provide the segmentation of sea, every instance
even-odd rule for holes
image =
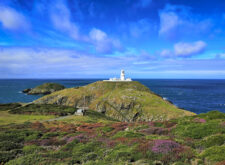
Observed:
[[[170,101],[178,107],[194,112],[198,114],[207,112],[213,110],[217,110],[225,113],[225,80],[209,80],[203,79],[199,80],[183,79],[136,79],[136,80],[150,88],[152,91],[161,96],[166,100]],[[0,79],[0,103],[23,102],[31,102],[36,99],[42,97],[42,95],[27,95],[21,92],[27,88],[32,88],[38,85],[48,82],[52,82],[61,84],[68,88],[79,86],[83,86],[100,80],[102,79]]]

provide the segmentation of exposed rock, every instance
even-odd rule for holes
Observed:
[[[25,89],[21,92],[26,93],[27,93],[31,91],[31,88],[27,88],[29,89]]]
[[[151,121],[158,120],[162,121],[187,115],[194,115],[194,113],[177,108],[176,106],[165,100],[164,100],[159,96],[150,91],[147,87],[135,81],[129,82],[107,82],[99,81],[82,87],[76,88],[70,88],[55,92],[49,95],[43,97],[33,102],[39,104],[54,104],[70,106],[77,107],[88,106],[91,110],[95,110],[115,119],[122,121]]]
[[[56,83],[45,83],[41,85],[34,88],[30,88],[23,90],[23,93],[28,93],[26,94],[33,95],[44,94],[44,95],[53,93],[53,92],[61,90],[65,88],[64,86]]]

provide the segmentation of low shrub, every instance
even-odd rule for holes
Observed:
[[[82,144],[84,143],[79,143],[74,146],[72,152],[74,157],[75,156],[79,157],[81,156],[88,153],[92,152],[96,152],[96,153],[100,151],[101,143],[99,142],[88,142],[90,143]]]
[[[175,135],[179,135],[184,137],[188,137],[196,139],[200,139],[204,137],[219,133],[224,133],[224,129],[222,127],[218,122],[214,121],[209,121],[211,122],[203,123],[192,123],[190,122],[186,124],[178,124],[174,130],[173,130]]]
[[[96,153],[92,152],[87,154],[86,153],[84,160],[85,161],[96,160],[98,156]]]
[[[120,131],[116,133],[113,137],[114,138],[118,138],[122,137],[129,138],[136,138],[144,136],[142,133],[140,133],[129,131]]]
[[[143,158],[143,154],[140,152],[136,152],[136,146],[129,146],[121,144],[120,144],[116,146],[110,151],[110,153],[106,155],[105,160],[111,162],[127,161],[132,162],[136,161],[142,158]]]
[[[17,156],[18,153],[21,153],[21,150],[12,150],[10,151],[0,151],[0,163],[5,163],[13,159]]]
[[[199,118],[210,119],[208,120],[219,119],[225,119],[225,113],[224,113],[217,111],[209,111],[211,112],[204,113],[197,115]]]
[[[224,161],[225,159],[225,147],[224,145],[222,146],[214,146],[206,149],[201,155],[202,158],[207,158],[208,160],[215,161]]]
[[[163,122],[154,122],[154,126],[157,127],[163,127],[164,129],[165,126]]]
[[[27,145],[29,146],[24,146],[22,150],[24,154],[28,154],[37,153],[44,150],[42,147],[34,145]]]
[[[56,105],[52,104],[28,104],[28,105],[21,107],[20,107],[16,109],[12,109],[8,112],[14,114],[26,114],[43,115],[56,115],[63,116],[71,114],[75,114],[74,113],[76,110],[76,108],[65,106]]]
[[[202,139],[199,145],[202,146],[206,147],[206,148],[214,146],[219,146],[225,144],[225,135],[213,135],[209,137],[208,137],[203,140]]]
[[[23,156],[20,157],[15,159],[8,162],[7,163],[6,165],[28,165],[43,164],[43,165],[46,164],[53,164],[49,162],[51,161],[47,161],[47,158],[40,154],[36,154],[36,153],[34,154],[30,154]]]
[[[96,130],[103,132],[104,133],[111,132],[114,128],[107,126],[103,127],[100,127]]]
[[[158,135],[148,135],[144,137],[148,140],[162,139],[170,139],[170,137],[168,136],[160,135],[162,136]]]
[[[22,144],[9,141],[1,141],[0,144],[0,151],[8,151],[16,149],[19,149],[23,147],[23,145]]]
[[[0,104],[0,111],[5,111],[9,110],[20,107],[22,105],[18,103],[9,103],[7,104]]]
[[[45,133],[42,137],[42,139],[47,139],[58,136],[60,134],[57,132],[47,132],[49,133]]]

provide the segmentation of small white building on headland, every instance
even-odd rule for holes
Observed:
[[[114,82],[121,81],[132,81],[132,79],[130,78],[125,78],[125,71],[123,70],[121,70],[120,78],[111,78],[108,80],[102,80],[105,81],[116,81]]]

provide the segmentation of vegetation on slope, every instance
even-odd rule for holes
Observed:
[[[52,105],[44,104],[37,105],[39,104],[28,104],[17,108],[11,109],[10,108],[9,113],[14,114],[26,114],[43,115],[53,115],[60,116],[71,115],[75,113],[76,109],[77,108],[65,106]]]
[[[33,102],[39,104],[53,104],[69,106],[77,107],[82,106],[89,106],[90,109],[103,113],[107,116],[112,117],[121,121],[144,121],[163,120],[167,120],[172,118],[179,117],[187,115],[194,115],[194,113],[179,109],[175,106],[169,102],[164,100],[159,96],[150,91],[148,88],[138,82],[134,81],[130,82],[107,82],[100,81],[78,88],[71,88],[62,90],[43,97]]]
[[[121,165],[129,164],[134,165],[140,164],[145,165],[171,165],[190,165],[202,165],[206,164],[215,165],[223,165],[225,161],[224,149],[225,150],[224,138],[225,134],[225,114],[217,111],[213,111],[205,114],[184,117],[167,121],[126,122],[118,122],[106,117],[102,114],[94,111],[89,111],[86,116],[75,116],[69,119],[67,118],[55,121],[38,122],[19,124],[0,125],[0,162],[10,165],[29,164],[73,164],[96,165],[112,164]]]
[[[23,92],[29,94],[29,95],[44,94],[44,95],[47,94],[53,93],[53,92],[61,90],[65,88],[64,86],[56,83],[45,83],[43,84],[31,89],[27,89],[23,90]]]

